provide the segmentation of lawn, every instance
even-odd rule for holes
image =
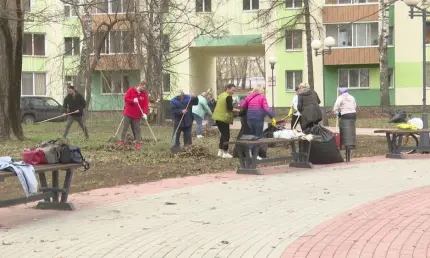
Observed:
[[[158,126],[152,125],[153,130],[159,140],[156,144],[152,139],[147,126],[142,126],[142,133],[144,140],[144,144],[141,150],[137,151],[129,149],[121,150],[116,143],[109,142],[110,138],[114,135],[120,122],[120,117],[115,115],[107,115],[96,117],[95,115],[87,120],[90,134],[90,141],[85,141],[82,133],[77,124],[72,125],[68,139],[70,143],[81,147],[84,157],[91,162],[91,169],[87,171],[78,171],[73,178],[72,188],[73,192],[83,191],[97,188],[114,186],[126,184],[136,184],[149,181],[159,180],[163,178],[176,177],[213,173],[229,170],[235,170],[239,163],[238,159],[221,159],[216,156],[217,150],[218,130],[206,131],[202,139],[193,138],[193,150],[174,155],[170,153],[171,136],[173,129],[171,125]],[[24,126],[26,140],[22,142],[18,141],[10,141],[0,146],[0,156],[11,156],[19,160],[24,148],[31,147],[42,141],[56,139],[62,136],[65,123],[46,123]],[[353,152],[353,157],[373,156],[385,154],[386,150],[385,138],[376,136],[358,136],[358,143],[357,150]],[[0,194],[3,199],[22,195],[22,190],[16,178],[9,178],[0,184]],[[284,147],[268,148],[268,155],[273,157],[290,152]],[[233,130],[232,137],[236,136],[239,131]]]

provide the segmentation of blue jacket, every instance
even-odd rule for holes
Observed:
[[[192,126],[193,122],[192,110],[192,106],[198,105],[199,102],[197,97],[192,99],[190,95],[184,95],[184,99],[180,100],[178,97],[174,97],[171,101],[171,105],[173,116],[174,123],[174,127],[177,128],[180,120],[181,120],[183,114],[182,111],[183,110],[187,107],[188,102],[191,102],[188,106],[187,113],[185,114],[179,127],[188,127]]]

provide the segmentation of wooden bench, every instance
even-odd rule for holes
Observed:
[[[404,155],[400,152],[403,151],[419,150],[426,151],[430,151],[430,146],[423,146],[419,145],[415,146],[403,146],[403,137],[411,135],[418,135],[426,133],[428,134],[430,133],[430,129],[416,130],[410,130],[388,129],[383,129],[379,130],[375,130],[374,133],[385,133],[388,147],[388,152],[386,155],[387,158],[391,158],[400,159],[404,158]]]
[[[237,150],[240,162],[240,166],[237,170],[237,174],[244,174],[261,175],[263,174],[257,167],[258,164],[278,162],[279,161],[292,161],[289,165],[290,167],[305,168],[312,168],[312,165],[309,161],[309,156],[310,152],[311,142],[305,140],[297,139],[269,138],[264,138],[257,140],[253,141],[245,140],[239,140],[227,143],[230,144],[234,144],[237,146]],[[275,143],[284,143],[284,146],[290,147],[291,151],[291,155],[289,156],[271,158],[267,158],[259,160],[257,158],[259,150],[262,145],[274,144]],[[252,157],[250,156],[249,147],[254,146],[252,154]]]
[[[39,188],[40,193],[31,195],[27,198],[25,197],[7,200],[0,200],[0,208],[34,201],[43,200],[37,204],[36,208],[41,209],[68,210],[73,210],[75,209],[73,204],[68,202],[69,189],[72,181],[73,170],[82,167],[82,164],[75,164],[58,164],[38,165],[34,165],[35,172],[38,174],[40,183]],[[16,177],[15,172],[5,171],[0,171],[0,182],[4,182],[4,178],[11,177]],[[59,172],[64,170],[64,183],[61,189],[59,185]],[[52,186],[48,187],[46,172],[52,172]],[[59,197],[61,192],[61,198]]]

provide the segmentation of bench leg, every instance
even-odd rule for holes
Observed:
[[[397,137],[399,135],[395,134],[386,133],[386,138],[387,140],[389,153],[387,155],[386,153],[386,158],[400,159],[404,159],[403,154],[401,154],[398,150],[398,146],[401,145],[403,136]]]
[[[47,199],[45,198],[43,202],[39,202],[36,207],[36,209],[42,209],[63,210],[72,211],[76,209],[73,204],[67,202],[69,190],[72,178],[72,169],[66,170],[66,174],[63,189],[66,192],[63,192],[61,198],[61,203],[59,200],[59,192],[55,191],[52,193],[53,197],[51,202],[49,198]],[[59,171],[52,171],[52,189],[59,189]],[[41,178],[41,186],[46,188],[46,176],[43,176],[45,181],[45,185],[44,187]],[[41,175],[42,173],[38,174]]]
[[[245,153],[244,160],[244,166],[239,167],[237,170],[237,174],[246,174],[257,175],[261,175],[263,174],[260,170],[256,168],[257,162],[257,158],[259,151],[260,146],[254,146],[252,153],[252,158],[250,155],[249,147],[244,145],[240,145],[240,149],[238,150],[242,153],[238,154],[243,156],[243,153]]]
[[[47,188],[47,181],[45,172],[41,172],[40,174],[39,172],[39,178],[41,186],[41,188]],[[44,201],[49,202],[52,200],[49,198],[45,198]]]
[[[291,148],[292,152],[293,160],[289,165],[289,167],[302,168],[313,168],[312,163],[309,162],[309,158],[311,146],[311,142],[300,141],[298,142],[299,148],[299,152],[297,153],[295,142],[291,142]]]

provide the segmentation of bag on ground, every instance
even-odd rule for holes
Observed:
[[[309,161],[314,164],[329,164],[334,163],[343,162],[343,159],[338,148],[334,134],[329,130],[319,125],[316,125],[305,132],[308,134],[311,134],[316,136],[320,136],[320,138],[317,138],[312,141],[311,146],[310,152]]]
[[[406,123],[407,115],[405,111],[401,110],[396,110],[393,116],[392,117],[389,121],[389,123]]]

